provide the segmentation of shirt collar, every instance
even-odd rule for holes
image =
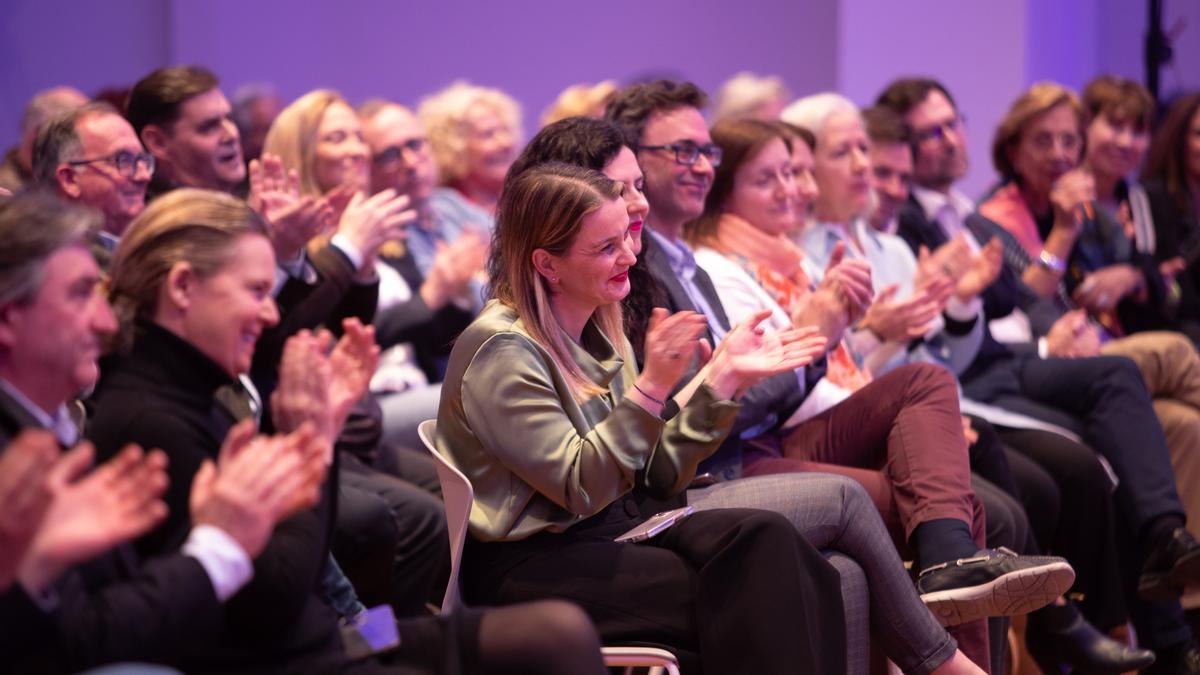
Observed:
[[[913,196],[921,206],[927,218],[936,222],[939,212],[948,207],[952,209],[960,221],[964,221],[975,209],[975,205],[965,194],[953,188],[948,193],[944,193],[913,185],[912,190]]]
[[[690,280],[695,276],[696,268],[696,260],[690,248],[682,241],[673,241],[660,234],[652,228],[648,228],[649,232],[666,256],[669,265],[676,276],[682,278]]]
[[[63,402],[52,416],[34,403],[15,387],[5,380],[0,378],[0,387],[8,396],[28,413],[43,427],[51,431],[63,447],[71,447],[78,441],[79,429],[71,418],[67,405]]]

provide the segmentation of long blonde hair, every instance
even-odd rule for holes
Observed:
[[[260,215],[245,202],[222,192],[184,188],[174,190],[155,200],[133,221],[123,236],[111,262],[110,299],[120,324],[116,348],[124,350],[131,344],[134,320],[152,318],[156,312],[160,289],[171,269],[179,262],[188,262],[197,275],[203,278],[216,272],[227,263],[236,240],[245,235],[268,236],[268,229]]]
[[[593,170],[560,163],[548,163],[529,170],[506,187],[499,204],[489,269],[492,280],[492,294],[501,302],[515,309],[533,339],[547,349],[559,370],[564,373],[577,401],[607,391],[589,379],[571,356],[563,337],[563,330],[551,310],[549,284],[533,266],[533,252],[540,249],[557,256],[565,255],[578,234],[584,218],[621,194],[622,185]],[[620,302],[598,307],[592,318],[601,332],[617,349],[623,358],[629,359]]]

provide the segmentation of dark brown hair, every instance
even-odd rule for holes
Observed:
[[[146,126],[153,125],[168,128],[180,117],[180,105],[189,99],[217,88],[220,82],[212,72],[200,66],[176,66],[156,70],[137,82],[131,91],[126,109],[126,116],[139,137]]]
[[[1186,213],[1190,208],[1187,193],[1187,163],[1186,159],[1187,147],[1186,139],[1190,131],[1192,121],[1200,109],[1200,91],[1181,97],[1171,105],[1149,148],[1141,176],[1143,181],[1152,178],[1160,179],[1163,185],[1176,201],[1182,211]]]

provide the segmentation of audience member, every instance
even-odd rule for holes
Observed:
[[[62,198],[94,208],[104,216],[104,222],[97,240],[107,255],[112,253],[129,223],[144,209],[146,190],[155,169],[155,157],[145,151],[129,123],[107,103],[91,103],[48,121],[41,129],[34,144],[34,182],[55,190]]]
[[[428,136],[431,150],[439,171],[440,183],[450,189],[437,191],[432,206],[457,229],[489,233],[506,172],[516,155],[520,136],[521,112],[517,102],[499,90],[475,86],[461,81],[422,100],[418,108],[418,116]]]
[[[679,411],[668,423],[661,418],[667,398],[697,352],[704,319],[693,313],[656,312],[645,350],[647,363],[639,376],[622,331],[619,301],[628,291],[627,269],[634,261],[627,236],[628,218],[620,185],[591,170],[551,163],[528,171],[508,186],[498,210],[496,248],[504,252],[505,276],[493,280],[495,297],[454,345],[438,418],[438,448],[473,479],[476,499],[465,563],[468,598],[502,603],[547,595],[580,599],[606,640],[651,642],[697,651],[707,672],[844,672],[845,640],[836,573],[784,518],[766,511],[723,510],[698,512],[680,520],[644,543],[615,542],[612,538],[643,523],[629,490],[676,494],[690,482],[697,463],[720,443],[734,418],[736,393],[762,376],[799,366],[820,350],[821,341],[797,334],[765,342],[750,323],[742,324],[678,399]],[[730,578],[740,579],[735,596],[722,591]]]
[[[243,155],[246,162],[260,158],[267,133],[272,123],[285,106],[272,85],[264,83],[251,83],[240,87],[235,91],[232,102],[232,117],[238,128],[243,150]]]
[[[7,152],[0,167],[0,188],[13,192],[18,191],[32,181],[33,165],[32,157],[34,141],[42,125],[49,120],[88,102],[88,98],[81,92],[73,87],[59,86],[38,93],[28,102],[22,116],[18,144]]]
[[[219,80],[210,71],[198,66],[175,66],[156,70],[139,80],[131,90],[125,115],[146,148],[157,159],[157,169],[148,191],[149,201],[178,186],[232,192],[247,178],[238,129],[233,120],[230,104],[219,87]]]
[[[606,80],[594,85],[580,84],[567,87],[543,114],[542,125],[544,127],[569,117],[580,116],[599,118],[603,116],[605,108],[617,90],[617,83],[612,80]]]
[[[1149,215],[1156,243],[1154,252],[1164,276],[1173,281],[1170,291],[1172,297],[1178,296],[1180,328],[1195,340],[1200,339],[1194,326],[1200,319],[1200,296],[1196,260],[1200,245],[1200,140],[1200,93],[1193,93],[1179,98],[1169,109],[1152,142],[1141,177],[1149,203]]]
[[[724,83],[718,93],[714,116],[717,121],[728,119],[743,119],[747,118],[768,121],[778,120],[791,95],[779,77],[771,76],[761,77],[749,72],[741,72]]]

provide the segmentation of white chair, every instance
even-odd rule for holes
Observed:
[[[419,436],[435,460],[436,468],[442,490],[450,542],[451,562],[451,571],[442,605],[442,613],[449,613],[462,605],[458,585],[462,556],[473,498],[473,489],[468,478],[449,462],[436,448],[436,420],[431,419],[420,423],[418,430]],[[666,650],[650,647],[603,647],[604,664],[611,667],[625,667],[628,675],[637,667],[650,668],[648,675],[679,675],[678,662],[674,655]]]

